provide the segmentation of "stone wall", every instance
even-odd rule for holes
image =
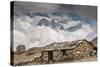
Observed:
[[[63,56],[62,51],[58,50],[54,50],[56,51],[53,51],[53,61],[56,62],[61,61]]]
[[[87,58],[91,56],[91,52],[93,52],[94,48],[93,50],[93,46],[84,41],[82,42],[81,42],[79,46],[73,50],[72,49],[74,57],[76,60],[80,59]]]
[[[42,63],[48,63],[48,52],[46,51],[42,51],[41,54],[41,59]]]

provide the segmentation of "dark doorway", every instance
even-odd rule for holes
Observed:
[[[63,55],[66,55],[66,50],[62,50]]]
[[[52,63],[53,61],[53,51],[48,51],[48,63]]]

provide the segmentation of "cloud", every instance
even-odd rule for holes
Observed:
[[[23,15],[27,15],[31,17],[32,15],[32,17],[36,15],[42,16],[46,16],[47,18],[48,14],[59,15],[65,14],[64,15],[69,13],[72,14],[77,14],[81,16],[81,17],[85,17],[96,20],[97,22],[97,6],[93,6],[81,5],[77,5],[63,4],[58,4],[46,3],[32,2],[25,2],[15,1],[14,4],[14,15],[20,16]]]
[[[16,50],[16,47],[20,44],[21,45],[25,45],[25,47],[28,42],[26,38],[26,35],[20,31],[16,30],[15,29],[13,33],[14,35],[14,45],[13,50]]]
[[[80,21],[77,21],[71,20],[65,23],[64,23],[66,27],[66,28],[70,28],[71,27],[76,26],[80,23],[82,23],[81,27],[80,28],[76,30],[71,32],[67,30],[60,30],[60,29],[57,31],[50,27],[42,26],[37,26],[35,25],[39,22],[40,18],[42,18],[42,16],[40,17],[41,16],[35,16],[37,17],[26,18],[28,17],[20,18],[20,17],[18,18],[17,16],[16,21],[14,25],[15,29],[14,27],[14,50],[17,50],[15,49],[16,47],[17,46],[21,44],[24,44],[25,45],[27,49],[33,47],[42,47],[48,45],[53,42],[56,42],[69,41],[77,40],[86,38],[86,39],[90,40],[91,38],[92,37],[88,36],[90,33],[94,32],[90,25],[85,23],[84,24]],[[90,34],[95,36],[97,35],[95,34]],[[49,20],[51,19],[49,18],[45,18]],[[36,21],[37,21],[36,24],[34,24],[35,22]],[[35,21],[33,21],[34,19]],[[23,31],[24,29],[24,33]],[[26,20],[23,20],[24,19]],[[20,29],[17,29],[18,28]]]
[[[41,14],[42,15],[42,14],[46,14],[46,13],[52,13],[52,12],[56,12],[58,9],[59,8],[59,5],[56,4],[49,4],[49,3],[18,2],[18,1],[16,1],[14,2],[14,13],[15,13],[15,15],[23,15],[23,14],[26,14],[30,16],[32,16],[32,15],[34,16],[35,15],[37,14],[37,15],[40,15]],[[41,14],[41,13],[43,13]]]
[[[93,19],[97,21],[97,6],[94,6],[90,5],[92,6],[86,5],[71,5],[65,4],[67,5],[60,4],[60,10],[64,12],[65,14],[66,12],[66,11],[72,14],[77,14],[81,16],[81,17],[85,17]]]

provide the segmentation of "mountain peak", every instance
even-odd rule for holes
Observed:
[[[52,22],[59,22],[59,20],[57,19],[52,19],[51,23]]]
[[[55,30],[60,30],[58,29],[63,30],[64,30],[64,27],[63,26],[58,19],[52,19],[52,21],[50,22],[46,19],[45,18],[41,19],[37,25],[39,26],[43,26],[41,25],[46,26],[53,28]]]
[[[41,19],[37,25],[40,26],[44,25],[45,26],[49,26],[49,21],[47,19],[43,18],[44,19]]]

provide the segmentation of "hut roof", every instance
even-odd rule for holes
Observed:
[[[51,43],[51,44],[46,46],[46,48],[45,46],[43,51],[47,51],[60,50],[65,50],[63,49],[70,50],[76,48],[80,43],[81,42],[85,41],[86,42],[85,40],[75,40],[77,41],[65,42],[57,42]]]

